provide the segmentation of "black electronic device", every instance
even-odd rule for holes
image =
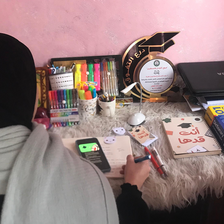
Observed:
[[[205,96],[224,96],[224,61],[215,61],[211,62],[200,62],[178,63],[177,68],[179,73],[183,79],[191,94],[196,97]]]
[[[84,158],[90,161],[94,164],[103,172],[110,172],[111,170],[111,168],[107,159],[97,138],[85,138],[87,139],[82,139],[76,140],[76,143],[77,149],[80,155]]]

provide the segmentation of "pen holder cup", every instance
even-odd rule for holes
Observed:
[[[49,79],[52,90],[65,89],[73,89],[74,87],[73,76],[73,72],[69,72],[69,73],[56,74],[52,75],[49,76]]]
[[[98,98],[99,114],[105,117],[113,117],[115,114],[116,99],[112,100],[114,101],[107,102],[101,101]]]
[[[89,119],[93,118],[96,114],[97,108],[97,97],[94,98],[89,100],[83,100],[79,99],[79,110],[81,118],[82,119]]]

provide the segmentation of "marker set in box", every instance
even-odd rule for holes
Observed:
[[[82,82],[94,82],[96,83],[95,87],[97,92],[98,91],[102,90],[105,95],[106,91],[110,96],[119,96],[119,85],[123,83],[122,78],[123,80],[122,71],[122,64],[121,55],[108,55],[104,56],[95,56],[87,57],[55,58],[51,59],[51,66],[58,67],[58,68],[63,67],[69,68],[74,65],[73,71],[74,89]]]
[[[56,90],[50,91],[48,92],[49,98],[50,108],[50,121],[54,127],[69,126],[80,123],[79,122],[78,102],[78,98],[77,89],[66,89],[62,90]]]

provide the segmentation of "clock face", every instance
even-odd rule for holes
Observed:
[[[174,80],[174,72],[173,68],[170,63],[162,59],[154,59],[146,62],[141,68],[139,74],[139,81],[144,89],[151,93],[160,93],[165,91],[170,88]]]

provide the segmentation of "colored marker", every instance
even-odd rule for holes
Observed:
[[[62,108],[61,95],[61,94],[60,90],[57,90],[57,95],[59,108],[60,110]]]
[[[85,92],[85,99],[88,100],[92,99],[92,95],[91,90],[90,92],[89,90]]]
[[[146,155],[146,156],[139,158],[138,158],[134,160],[135,162],[136,163],[141,162],[145,160],[150,160],[151,158],[151,156],[150,155]]]
[[[66,108],[65,107],[64,97],[63,90],[59,90],[61,94],[61,95],[62,108]]]
[[[86,99],[85,96],[85,90],[79,90],[78,93],[79,97],[81,100],[85,100]]]
[[[57,90],[54,90],[54,95],[55,101],[56,109],[59,109],[58,100],[57,94]]]
[[[73,103],[72,101],[73,105],[72,107],[74,108],[77,107],[77,90],[76,89],[72,89],[72,95]]]
[[[96,89],[95,87],[92,91],[92,98],[95,98],[96,96]]]
[[[169,176],[167,174],[167,170],[158,152],[156,148],[154,147],[152,147],[152,152],[154,156],[157,160],[158,164],[166,176]]]
[[[72,93],[72,89],[69,89],[69,96],[70,104],[70,108],[73,108],[73,102]]]
[[[66,94],[67,104],[67,108],[70,108],[70,102],[69,89],[66,89]]]
[[[155,159],[152,154],[147,147],[143,148],[145,149],[145,152],[147,155],[151,155],[151,160],[155,168],[160,174],[162,177],[163,178],[165,178],[166,177],[159,165],[157,163]]]
[[[54,106],[53,105],[52,95],[51,92],[53,91],[50,91],[48,92],[50,105],[50,106],[52,110]]]
[[[81,82],[81,64],[76,64],[75,69],[75,88],[77,88],[77,84]]]
[[[100,89],[100,64],[98,63],[96,64],[94,64],[94,81],[97,82],[96,89],[98,92]]]
[[[88,70],[89,74],[88,77],[88,81],[94,81],[94,77],[93,68],[93,64],[88,64]]]
[[[64,98],[63,104],[64,102],[64,108],[67,108],[67,101],[66,94],[66,90],[63,90],[63,98],[64,96],[63,100]]]
[[[87,64],[85,63],[81,65],[81,81],[86,82],[87,80]]]

